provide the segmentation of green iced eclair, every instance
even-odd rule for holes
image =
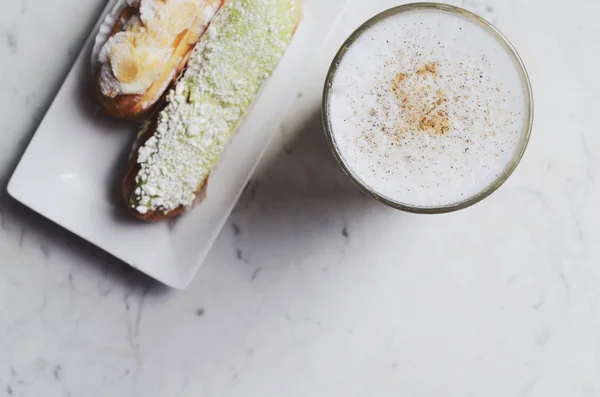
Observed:
[[[272,73],[290,42],[299,20],[300,10],[300,0],[227,0],[194,50],[186,71],[167,96],[166,106],[154,116],[152,121],[140,135],[139,146],[133,153],[124,182],[124,194],[131,211],[141,219],[158,220],[170,217],[193,203],[232,134],[243,119],[263,83]]]

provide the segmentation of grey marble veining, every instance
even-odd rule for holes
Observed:
[[[598,0],[521,0],[453,1],[493,21],[518,48],[531,74],[536,102],[536,120],[531,143],[523,162],[508,183],[483,203],[459,213],[430,218],[391,211],[362,196],[336,166],[326,147],[320,126],[319,97],[324,71],[336,47],[362,20],[397,1],[354,2],[341,19],[324,55],[314,60],[314,71],[229,220],[193,284],[183,293],[169,290],[6,197],[6,183],[102,7],[103,1],[16,0],[3,4],[0,14],[0,209],[0,396],[245,396],[382,396],[499,397],[600,396],[600,129],[596,115],[600,106]]]

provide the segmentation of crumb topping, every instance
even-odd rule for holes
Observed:
[[[182,205],[187,206],[192,204],[198,191],[206,179],[236,127],[243,118],[265,79],[272,73],[290,41],[297,22],[299,4],[294,0],[229,0],[222,7],[194,51],[186,71],[175,87],[168,94],[166,107],[159,113],[156,133],[138,149],[139,172],[135,179],[136,187],[130,205],[141,214],[156,210],[168,212]]]

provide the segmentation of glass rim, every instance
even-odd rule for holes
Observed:
[[[453,212],[467,208],[481,201],[489,196],[507,181],[516,169],[523,157],[529,142],[533,125],[534,109],[533,96],[530,78],[523,62],[517,51],[510,41],[492,24],[480,16],[463,8],[447,4],[431,2],[418,2],[393,7],[373,16],[357,28],[344,42],[336,54],[328,70],[324,86],[322,100],[322,121],[327,143],[337,163],[354,183],[366,194],[372,198],[390,207],[407,212],[421,214],[437,214]],[[345,164],[334,138],[329,117],[329,105],[330,91],[341,60],[352,45],[362,34],[376,24],[392,16],[415,10],[439,10],[459,15],[476,23],[490,33],[504,48],[513,61],[522,81],[526,105],[526,116],[523,131],[524,135],[514,156],[503,172],[494,182],[472,197],[456,203],[442,206],[424,207],[407,204],[384,197],[362,182]]]

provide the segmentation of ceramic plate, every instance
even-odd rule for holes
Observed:
[[[129,123],[110,120],[100,115],[90,92],[90,55],[99,25],[95,28],[43,120],[7,186],[10,195],[32,209],[170,287],[185,288],[190,282],[202,263],[255,167],[294,99],[302,79],[307,73],[317,49],[323,45],[347,0],[304,0],[304,17],[295,37],[272,77],[267,81],[248,118],[239,129],[209,180],[207,198],[193,210],[171,222],[148,224],[135,220],[127,213],[120,195],[120,186],[123,170],[137,127]],[[110,2],[99,21],[102,21],[115,2]]]

